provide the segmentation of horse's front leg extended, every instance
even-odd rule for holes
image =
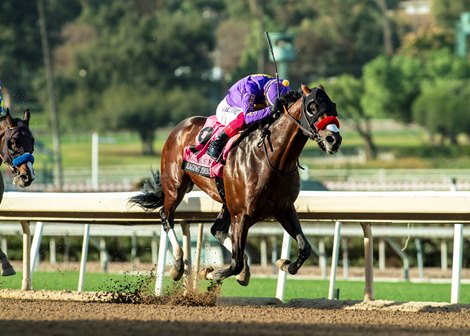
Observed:
[[[168,238],[172,246],[173,254],[175,261],[171,270],[170,274],[173,280],[176,281],[180,280],[184,273],[184,268],[183,251],[179,244],[174,230],[174,226],[173,217],[167,217],[167,216],[163,208],[160,211],[161,218],[164,229],[168,236]]]
[[[229,234],[230,222],[230,214],[225,204],[224,204],[216,220],[211,228],[211,232],[214,237],[217,238],[221,245],[223,245],[228,251],[232,253],[232,240]],[[235,277],[238,283],[243,286],[247,286],[250,280],[251,274],[248,262],[248,257],[244,252],[244,262],[242,271]]]
[[[296,274],[305,261],[311,255],[312,249],[310,244],[306,238],[302,230],[298,216],[298,215],[293,205],[285,211],[281,211],[275,214],[275,218],[280,222],[283,228],[287,231],[289,235],[297,241],[299,253],[297,259],[293,263],[289,260],[280,259],[275,263],[280,269],[289,273],[290,274]]]
[[[232,254],[231,265],[227,268],[213,271],[206,274],[207,279],[217,282],[221,282],[227,277],[240,274],[244,268],[245,262],[244,253],[248,231],[248,230],[252,223],[251,218],[245,215],[231,216],[232,238],[232,244],[231,248]]]

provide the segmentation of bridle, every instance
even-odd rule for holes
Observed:
[[[319,88],[315,88],[307,95],[303,95],[302,99],[301,116],[299,121],[293,116],[289,112],[285,105],[283,105],[284,113],[286,113],[290,120],[295,123],[305,136],[317,142],[317,144],[321,147],[322,140],[319,134],[319,131],[324,129],[330,123],[334,123],[339,128],[339,123],[337,116],[336,105],[328,99],[323,90]],[[323,97],[316,98],[319,94],[324,96],[322,102],[318,102],[318,99]],[[328,116],[319,122],[318,119],[324,114]]]
[[[303,134],[317,143],[320,148],[324,148],[319,131],[325,129],[327,125],[332,123],[339,127],[339,123],[337,116],[336,106],[326,95],[322,89],[318,88],[314,88],[308,95],[302,95],[301,115],[299,120],[292,115],[286,107],[286,104],[282,104],[283,111],[296,126],[301,130]],[[282,176],[287,176],[297,172],[297,167],[301,167],[298,161],[296,166],[293,170],[286,173],[282,172],[271,163],[264,138],[267,138],[272,151],[273,149],[269,140],[270,134],[269,127],[272,123],[268,123],[261,131],[261,139],[258,144],[259,148],[262,144],[264,147],[265,155],[270,166],[275,171]],[[319,103],[317,96],[320,90],[327,99],[323,99],[323,102]],[[318,122],[319,117],[326,113],[327,117]],[[277,115],[274,116],[274,120],[278,118],[282,112],[279,111]]]
[[[34,156],[31,154],[34,150],[34,138],[26,124],[22,121],[17,121],[16,125],[12,127],[6,124],[3,142],[0,152],[0,158],[11,170],[16,175],[18,171],[18,167],[25,163],[34,163]],[[17,143],[20,137],[28,137],[31,139],[31,143],[26,149],[22,145],[18,146]]]

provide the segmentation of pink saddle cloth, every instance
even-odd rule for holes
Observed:
[[[218,122],[216,116],[210,116],[196,138],[195,145],[185,147],[183,153],[183,169],[203,176],[212,178],[219,177],[223,178],[223,167],[229,151],[234,141],[238,138],[238,134],[229,139],[222,152],[222,159],[218,162],[210,157],[206,152],[211,141],[215,139],[218,135],[226,126]]]

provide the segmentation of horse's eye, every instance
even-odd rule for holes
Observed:
[[[310,101],[307,105],[306,111],[309,116],[313,116],[315,114],[316,110],[315,102],[314,101]]]

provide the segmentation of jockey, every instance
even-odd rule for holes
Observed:
[[[263,74],[255,74],[242,78],[229,89],[226,96],[219,104],[216,110],[216,117],[221,124],[226,125],[225,129],[210,143],[206,153],[216,161],[219,157],[223,147],[228,140],[246,126],[253,123],[264,119],[268,117],[279,108],[277,103],[278,93],[278,86],[280,97],[290,91],[289,82],[280,78],[278,84],[275,77]]]

